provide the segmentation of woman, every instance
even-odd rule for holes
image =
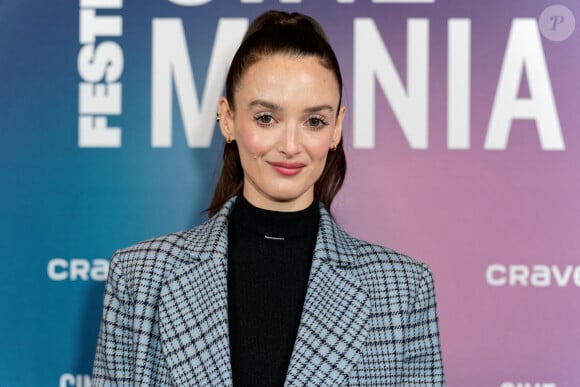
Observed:
[[[342,80],[337,60],[319,24],[308,16],[271,11],[259,16],[251,25],[232,62],[226,83],[226,97],[219,100],[218,119],[225,141],[223,169],[209,210],[211,218],[204,224],[186,232],[171,234],[144,242],[117,252],[112,260],[105,295],[103,316],[94,367],[94,385],[214,385],[225,386],[332,385],[433,386],[444,385],[432,275],[426,265],[388,249],[350,237],[335,224],[330,214],[331,202],[342,184],[346,168],[341,139],[345,108],[341,106]]]

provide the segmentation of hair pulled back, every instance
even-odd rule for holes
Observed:
[[[279,11],[268,11],[257,17],[250,25],[232,61],[226,80],[226,97],[231,108],[235,111],[235,104],[234,93],[247,69],[262,58],[278,54],[293,55],[300,57],[317,57],[322,65],[332,71],[338,83],[340,97],[337,115],[342,101],[342,79],[338,62],[335,54],[322,28],[317,21],[310,17],[299,13],[290,13]],[[242,192],[244,175],[237,146],[235,142],[225,144],[223,154],[223,166],[208,211],[210,216],[214,215],[229,199]],[[314,185],[314,197],[322,202],[330,213],[331,204],[335,196],[343,184],[346,172],[346,158],[341,140],[337,145],[337,149],[328,153],[326,164],[320,177]]]

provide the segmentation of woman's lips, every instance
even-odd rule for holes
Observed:
[[[275,171],[284,176],[292,176],[296,175],[301,172],[302,168],[305,167],[305,164],[298,162],[267,162],[272,166]]]

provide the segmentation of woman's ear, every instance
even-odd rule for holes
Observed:
[[[341,108],[340,106],[339,112],[337,117],[332,139],[332,145],[337,146],[341,140],[342,134],[343,124],[346,111],[346,107],[342,106]]]
[[[233,121],[233,113],[227,100],[225,97],[220,97],[218,105],[218,111],[217,116],[222,134],[227,142],[232,142],[235,138],[234,128]]]

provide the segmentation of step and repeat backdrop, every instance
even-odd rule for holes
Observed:
[[[165,233],[189,228],[203,221],[216,177],[223,141],[215,122],[217,99],[222,95],[228,63],[251,18],[270,8],[311,14],[325,27],[342,65],[347,120],[344,137],[349,166],[346,183],[335,204],[337,221],[354,236],[392,247],[429,264],[435,275],[447,386],[547,387],[580,386],[580,41],[575,19],[580,11],[578,0],[487,0],[288,0],[284,1],[234,0],[32,0],[0,2],[0,291],[3,312],[0,321],[0,386],[89,386],[109,259],[116,249]]]

